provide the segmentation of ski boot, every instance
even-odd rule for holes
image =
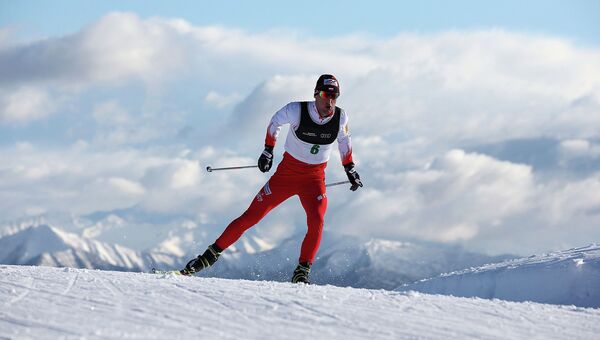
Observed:
[[[294,271],[293,276],[291,282],[294,283],[301,283],[310,284],[309,277],[311,264],[307,262],[303,263],[300,263],[296,268]]]
[[[207,250],[201,255],[199,255],[195,258],[188,262],[185,268],[179,272],[183,275],[190,276],[202,270],[211,266],[216,262],[220,255],[222,251],[216,244],[213,244],[208,246]]]

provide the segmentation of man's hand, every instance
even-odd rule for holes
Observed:
[[[258,160],[258,167],[260,171],[264,173],[269,171],[272,165],[273,159],[273,146],[265,145],[265,148]]]
[[[355,191],[359,188],[357,187],[363,187],[363,185],[360,179],[359,175],[354,168],[354,163],[350,163],[346,165],[345,164],[344,168],[348,178],[352,185],[349,190]]]

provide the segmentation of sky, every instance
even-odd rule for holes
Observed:
[[[472,1],[442,2],[306,2],[288,5],[277,2],[215,2],[1,1],[0,14],[0,222],[53,214],[81,216],[119,215],[127,223],[157,227],[182,218],[213,237],[244,210],[269,176],[249,170],[207,174],[204,167],[254,164],[262,149],[270,115],[290,101],[309,100],[318,75],[331,72],[340,79],[342,95],[337,103],[349,113],[355,162],[366,186],[353,194],[343,187],[330,188],[326,229],[372,238],[445,242],[481,252],[526,254],[585,245],[600,240],[600,113],[600,4],[595,1],[507,1],[497,5]],[[305,216],[297,200],[290,200],[268,216],[253,233],[275,241],[304,228]],[[327,169],[328,182],[346,179],[337,154],[333,154]],[[281,159],[282,139],[276,147],[276,162]]]
[[[175,1],[171,2],[155,1],[58,1],[42,0],[38,1],[2,1],[0,19],[3,24],[16,27],[23,36],[30,37],[72,33],[110,11],[126,11],[133,12],[144,18],[155,16],[181,18],[195,25],[214,25],[240,28],[252,32],[257,32],[278,28],[287,28],[322,36],[333,35],[337,36],[361,32],[387,37],[393,36],[401,32],[436,32],[452,29],[475,29],[495,27],[503,27],[526,32],[556,35],[572,39],[579,43],[596,44],[600,41],[600,28],[597,22],[600,5],[597,1],[549,1],[535,0],[526,2],[511,0],[493,4],[476,1],[453,1],[451,5],[442,0],[408,1],[377,1],[373,2],[332,0],[326,3],[311,0],[300,3],[273,1],[227,1],[220,3],[205,1]]]

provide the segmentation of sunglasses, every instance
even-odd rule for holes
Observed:
[[[319,91],[318,94],[321,98],[328,99],[334,99],[334,100],[338,98],[339,97],[339,93],[324,91]]]

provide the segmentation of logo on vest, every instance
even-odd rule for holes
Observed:
[[[329,133],[330,134],[323,133],[319,135],[321,136],[319,137],[324,138],[329,138],[333,135]]]
[[[311,137],[316,137],[317,135],[316,133],[310,132],[302,132],[302,136],[303,135]]]

